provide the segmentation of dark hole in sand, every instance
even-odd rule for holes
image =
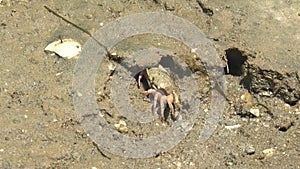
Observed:
[[[246,60],[247,60],[247,56],[243,55],[243,53],[237,48],[230,48],[225,51],[226,52],[226,56],[229,72],[228,71],[225,67],[225,72],[227,72],[227,74],[230,74],[234,76],[239,76],[243,75],[243,66]]]

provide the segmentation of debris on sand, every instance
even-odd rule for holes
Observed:
[[[120,120],[119,123],[113,125],[117,128],[116,129],[121,133],[125,133],[129,131],[128,130],[126,122],[124,120]]]
[[[60,39],[62,40],[58,40],[51,43],[43,50],[46,52],[51,52],[49,53],[55,54],[61,57],[66,59],[77,58],[77,57],[81,51],[81,47],[80,43],[72,39]]]

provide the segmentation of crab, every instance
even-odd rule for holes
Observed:
[[[152,113],[155,114],[159,114],[160,116],[161,121],[165,121],[165,117],[164,114],[166,107],[166,103],[171,111],[171,115],[172,119],[176,120],[178,118],[179,114],[181,108],[180,99],[175,89],[176,89],[176,85],[174,79],[169,73],[169,72],[160,65],[158,67],[154,67],[145,69],[145,70],[140,72],[138,78],[138,87],[140,88],[143,77],[145,79],[146,85],[151,89],[149,89],[143,92],[146,96],[151,95],[153,96],[153,100]]]

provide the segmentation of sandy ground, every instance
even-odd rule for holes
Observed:
[[[0,0],[0,32],[1,36],[0,55],[0,112],[0,168],[170,168],[299,168],[300,146],[300,81],[299,77],[300,63],[300,1],[296,0],[263,1],[209,0],[151,0],[139,1],[135,0],[71,1],[36,1],[24,0],[20,1]],[[100,148],[90,138],[80,123],[73,105],[72,81],[76,60],[67,60],[45,53],[44,49],[47,44],[62,37],[75,39],[83,44],[91,37],[50,13],[43,6],[48,6],[70,20],[92,33],[98,30],[101,26],[113,21],[120,17],[140,12],[167,12],[186,19],[203,31],[213,44],[224,64],[228,64],[230,71],[227,75],[226,107],[216,129],[211,137],[202,144],[197,142],[203,123],[204,115],[199,118],[188,134],[178,145],[166,152],[158,153],[155,157],[134,159],[115,155]],[[100,67],[97,76],[96,92],[97,102],[108,113],[104,116],[113,129],[120,117],[115,114],[115,106],[110,99],[108,90],[111,86],[111,82],[103,83],[109,75],[105,64],[118,63],[107,59]],[[144,48],[154,42],[159,42],[167,48],[180,55],[189,55],[184,47],[173,48],[178,43],[158,38],[150,38],[146,36],[131,38],[130,43],[121,44],[114,50],[125,55],[128,51]],[[165,126],[158,120],[145,126],[127,121],[129,130],[127,134],[132,137],[153,135],[177,122],[170,121]],[[209,101],[206,89],[205,76],[201,66],[197,70],[190,59],[186,63],[193,69],[193,73],[198,80],[201,99],[205,99],[199,109],[205,109]],[[133,79],[129,91],[136,107],[149,104],[141,94],[142,89],[135,88]]]

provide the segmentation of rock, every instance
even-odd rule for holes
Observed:
[[[259,117],[260,113],[259,109],[257,108],[251,108],[249,112],[256,117]]]
[[[237,157],[236,156],[234,153],[229,153],[229,154],[225,156],[225,165],[230,166],[235,165],[237,163],[236,160]]]
[[[250,146],[246,148],[245,152],[249,155],[251,155],[255,153],[255,148],[252,146]]]
[[[241,94],[241,99],[247,103],[253,104],[254,100],[253,96],[248,92],[245,92],[242,96]]]
[[[124,120],[120,120],[119,123],[118,123],[114,125],[119,132],[122,133],[127,133],[128,131],[127,125],[125,121]]]
[[[266,149],[261,152],[267,157],[270,157],[274,155],[275,151],[275,149],[271,148],[270,149]]]
[[[287,117],[286,118],[282,118],[278,121],[280,122],[275,122],[278,124],[275,124],[275,127],[278,128],[279,131],[285,132],[291,127],[294,125],[294,121],[291,119]]]

